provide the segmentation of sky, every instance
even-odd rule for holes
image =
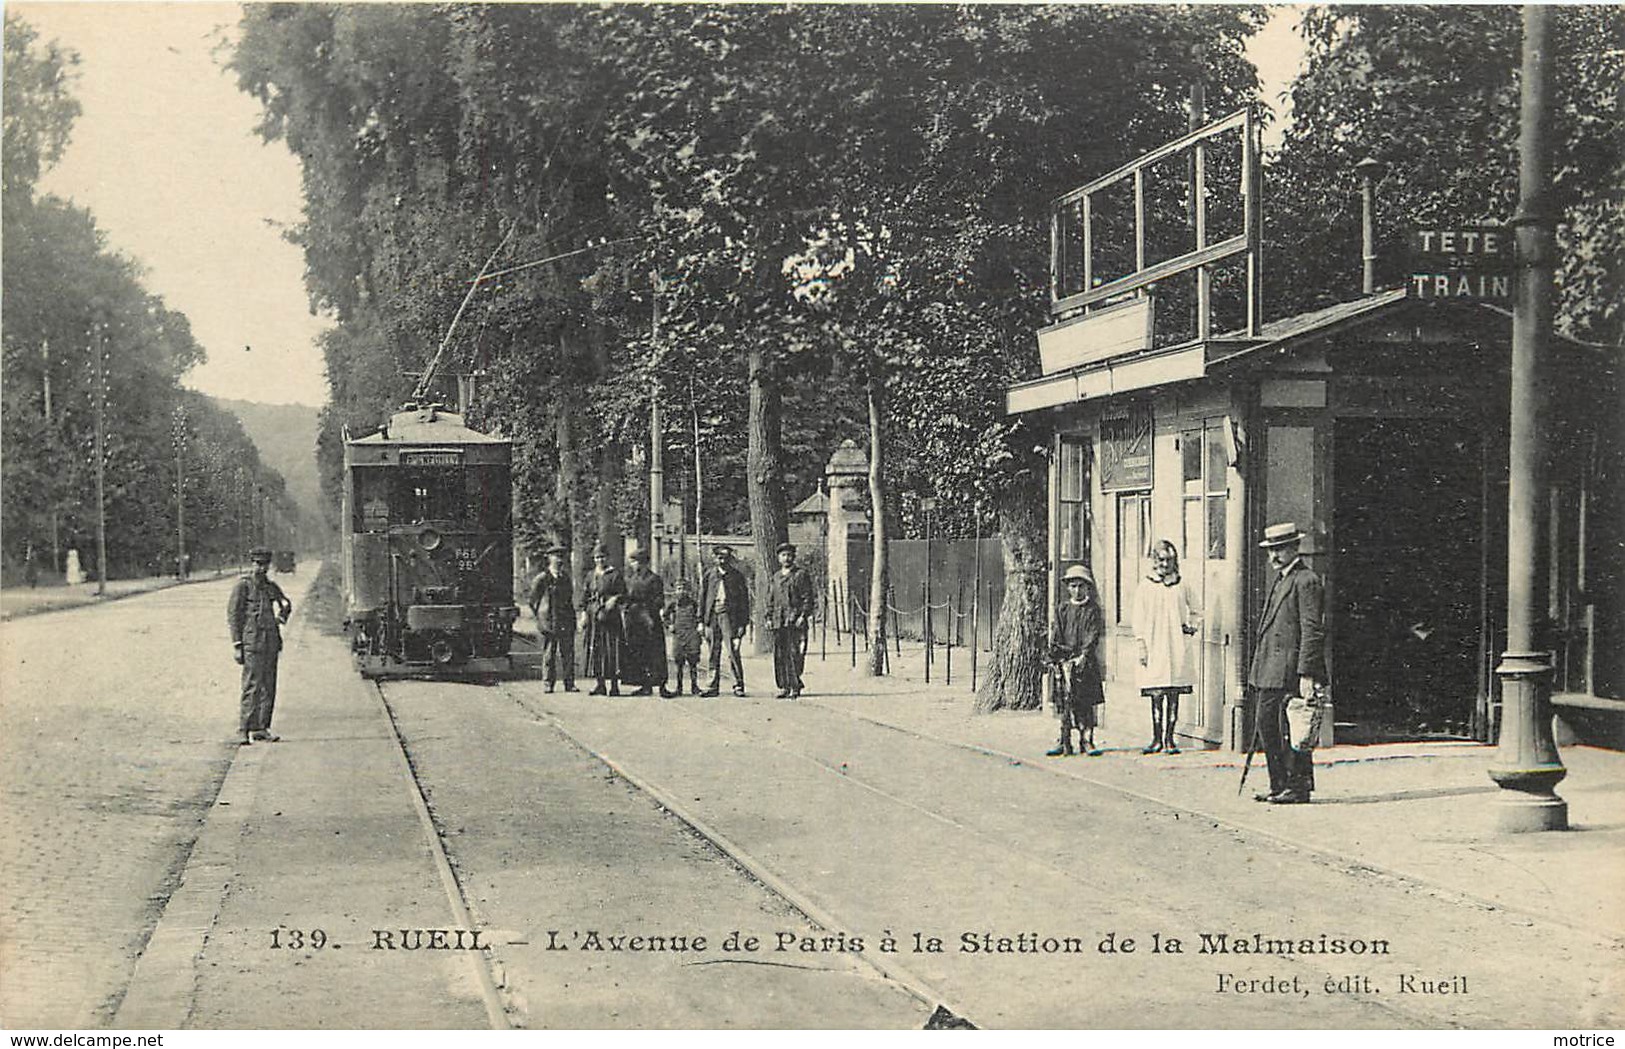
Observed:
[[[303,255],[280,234],[302,219],[299,163],[281,142],[265,144],[253,130],[260,108],[221,67],[241,12],[238,4],[207,2],[11,2],[7,8],[81,56],[74,92],[83,109],[61,162],[41,179],[42,190],[71,200],[92,212],[112,248],[142,265],[147,287],[188,318],[209,359],[186,376],[186,384],[209,395],[265,403],[324,404],[328,391],[316,337],[330,322],[311,315],[303,283]],[[1302,53],[1293,33],[1298,8],[1280,8],[1248,52],[1260,70],[1266,102],[1279,108],[1281,93],[1297,69]],[[1278,141],[1284,119],[1266,132],[1266,147]]]
[[[145,286],[187,317],[209,359],[186,376],[186,384],[210,395],[265,403],[322,405],[328,391],[316,336],[329,323],[309,313],[300,249],[284,241],[279,230],[298,223],[302,214],[299,163],[282,143],[265,144],[253,130],[260,108],[221,67],[220,41],[240,17],[239,5],[220,3],[16,3],[6,5],[40,32],[80,54],[79,74],[72,91],[83,107],[64,158],[41,179],[41,190],[69,199],[92,212],[112,248],[143,266]]]

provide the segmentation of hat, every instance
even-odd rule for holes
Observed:
[[[1068,568],[1063,577],[1064,581],[1080,580],[1092,585],[1095,579],[1086,567],[1080,564],[1075,564]]]
[[[259,563],[270,563],[273,559],[273,554],[271,550],[264,546],[255,546],[249,552],[249,559],[254,562]]]
[[[1266,527],[1263,534],[1263,539],[1258,545],[1263,548],[1268,548],[1299,543],[1305,536],[1293,522],[1283,522]]]
[[[568,548],[561,544],[554,543],[547,548],[544,552],[546,556],[566,556],[569,552]]]
[[[718,544],[713,547],[714,556],[732,556],[733,551],[731,546],[724,544]]]
[[[793,554],[797,552],[796,546],[789,542],[783,542],[778,545],[776,549],[777,553],[789,552]]]
[[[641,563],[647,563],[649,560],[649,551],[643,547],[636,547],[626,555],[631,560]]]
[[[608,559],[610,555],[609,549],[607,545],[603,543],[599,543],[594,546],[592,555],[594,558],[601,557]]]

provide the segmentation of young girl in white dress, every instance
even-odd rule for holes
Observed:
[[[1150,699],[1152,718],[1152,740],[1141,752],[1148,754],[1163,752],[1179,754],[1175,734],[1180,696],[1193,691],[1193,662],[1188,637],[1196,633],[1201,616],[1192,593],[1180,578],[1177,549],[1166,538],[1154,544],[1152,572],[1138,586],[1131,610],[1132,629],[1139,648],[1139,691]]]

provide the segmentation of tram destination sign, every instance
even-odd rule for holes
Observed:
[[[462,451],[455,449],[427,449],[416,451],[402,451],[401,456],[401,465],[408,467],[452,466],[461,466],[463,462]]]
[[[1419,298],[1455,298],[1511,302],[1514,242],[1510,229],[1504,226],[1463,226],[1458,227],[1419,227],[1412,230],[1409,241],[1411,265],[1410,286]]]

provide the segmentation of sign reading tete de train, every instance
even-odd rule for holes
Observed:
[[[1419,298],[1457,298],[1509,302],[1512,298],[1512,277],[1514,257],[1514,240],[1509,228],[1504,226],[1467,226],[1450,228],[1416,228],[1410,234],[1411,288]]]

